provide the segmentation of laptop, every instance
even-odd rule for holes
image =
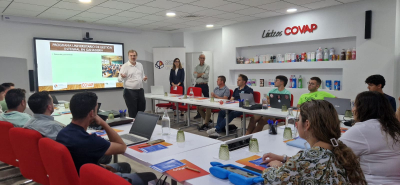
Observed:
[[[323,99],[329,102],[334,105],[334,106],[336,110],[339,115],[345,115],[346,110],[351,110],[351,101],[350,99],[336,98],[325,98]]]
[[[240,99],[245,100],[249,100],[250,104],[250,105],[254,105],[256,104],[254,100],[254,96],[253,94],[243,93],[239,93],[240,97]]]
[[[53,100],[53,104],[59,104],[59,103],[55,95],[51,95],[51,96]]]
[[[291,107],[290,104],[290,96],[292,95],[284,94],[277,94],[271,93],[269,94],[270,100],[270,104],[271,108],[275,108],[282,109],[282,106],[285,105],[289,108]]]
[[[164,95],[164,90],[163,86],[151,86],[151,94],[156,95]]]
[[[143,112],[138,112],[138,113],[133,124],[129,133],[130,134],[125,134],[121,135],[122,140],[123,140],[126,145],[132,145],[144,142],[149,141],[151,137],[158,120],[159,120],[159,115],[145,113]]]

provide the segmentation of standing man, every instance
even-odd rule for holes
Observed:
[[[204,54],[200,54],[199,57],[200,64],[195,67],[195,71],[193,75],[196,80],[195,79],[196,84],[195,87],[199,87],[202,89],[202,93],[204,97],[209,97],[209,89],[208,82],[210,67],[206,64],[205,63],[205,56]],[[201,116],[198,112],[197,115],[193,118],[197,119],[201,117]]]
[[[129,117],[135,118],[138,111],[145,111],[146,107],[146,103],[144,95],[143,82],[147,82],[147,76],[145,76],[142,64],[136,61],[137,57],[137,52],[134,50],[128,50],[129,61],[124,64],[121,69],[118,79],[119,82],[123,82],[124,89],[123,91],[123,95],[126,105],[128,109]]]

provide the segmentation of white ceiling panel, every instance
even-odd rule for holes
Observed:
[[[137,12],[142,13],[151,14],[159,12],[164,10],[164,9],[152,7],[146,6],[139,6],[137,7],[131,8],[129,11]]]
[[[56,14],[45,12],[37,16],[39,18],[53,19],[60,20],[66,20],[71,17],[71,16],[64,14]]]
[[[259,8],[265,9],[268,10],[275,10],[284,9],[291,8],[295,6],[296,6],[296,5],[282,1],[278,1],[278,2],[271,3],[264,5],[259,6]]]
[[[155,22],[156,21],[151,20],[147,20],[138,18],[139,19],[134,19],[126,22],[128,23],[143,24],[147,24]]]
[[[243,15],[235,13],[226,13],[222,14],[213,16],[214,17],[225,19],[232,19],[243,16]]]
[[[264,18],[276,16],[283,15],[282,13],[278,13],[273,11],[267,11],[263,13],[254,14],[253,16],[261,18]]]
[[[251,7],[249,8],[245,8],[247,9],[240,10],[235,13],[238,13],[244,15],[251,15],[263,13],[267,11],[267,10],[257,8]]]
[[[114,9],[110,8],[106,8],[97,6],[92,8],[91,8],[87,10],[87,12],[98,13],[110,15],[112,15],[122,12],[123,10]]]
[[[80,22],[82,21],[89,22],[93,22],[100,19],[96,18],[86,17],[80,16],[75,16],[68,19],[68,20]]]
[[[138,18],[149,15],[150,14],[141,13],[137,12],[125,11],[124,12],[120,12],[114,15],[125,17],[132,18]]]
[[[184,12],[190,13],[191,12],[195,12],[203,10],[206,10],[207,8],[196,6],[192,5],[188,5],[186,4],[178,7],[176,7],[171,10],[174,10]]]
[[[194,26],[205,25],[206,23],[202,21],[187,21],[189,22],[184,22],[183,24],[191,26]]]
[[[8,6],[9,5],[11,1],[0,1],[0,7],[4,7],[4,8]]]
[[[266,4],[276,2],[281,0],[239,0],[241,1],[237,1],[237,3],[250,6],[256,6],[254,7]]]
[[[22,3],[31,4],[45,6],[49,7],[55,4],[61,0],[15,0],[12,2]]]
[[[176,2],[165,0],[154,0],[154,1],[147,3],[146,6],[149,6],[159,8],[168,9],[176,7],[183,5],[184,4]]]
[[[107,0],[91,0],[91,2],[89,3],[80,3],[79,0],[61,0],[64,2],[70,2],[74,3],[85,4],[89,5],[94,6],[98,5],[104,2],[109,1]]]
[[[211,24],[217,22],[219,22],[225,20],[225,19],[218,18],[212,17],[203,17],[205,18],[201,18],[196,21],[198,21],[205,22],[203,23]]]
[[[198,6],[204,7],[211,8],[224,5],[231,3],[224,0],[200,0],[192,3],[191,4]]]
[[[321,1],[313,3],[302,5],[305,7],[312,9],[316,9],[332,6],[342,4],[334,0],[324,0],[322,1]]]
[[[86,17],[96,19],[102,19],[111,15],[107,15],[98,13],[87,12],[83,12],[79,14],[76,16],[82,17]]]
[[[118,1],[122,2],[131,3],[139,5],[142,5],[153,1],[155,0],[112,0],[114,1]]]
[[[113,21],[120,22],[124,22],[129,21],[135,18],[124,17],[118,16],[112,15],[114,16],[107,17],[101,20]]]
[[[278,10],[273,10],[276,12],[283,14],[291,14],[307,11],[311,9],[299,6],[295,6],[295,5],[290,8],[294,8],[298,10],[295,12],[290,12],[292,13],[287,12],[287,8]]]
[[[196,15],[208,16],[212,16],[219,15],[224,13],[226,13],[219,10],[210,9],[206,9],[204,10],[199,11],[192,13]]]
[[[33,11],[38,12],[36,11],[41,12],[47,9],[48,8],[50,7],[48,6],[35,5],[31,4],[19,3],[13,2],[13,4],[12,2],[8,8],[14,9],[25,10]]]
[[[336,0],[342,3],[349,3],[359,1],[361,0]]]
[[[18,15],[22,16],[35,17],[42,12],[38,11],[25,10],[19,9],[7,8],[4,12],[3,14],[6,15]]]
[[[250,21],[253,20],[259,19],[261,18],[250,16],[243,16],[233,19],[234,20],[240,22]]]
[[[63,2],[60,2],[53,6],[54,7],[58,8],[74,10],[83,11],[88,9],[94,6],[94,5],[89,4],[77,3],[67,2],[61,1]]]
[[[60,15],[65,15],[71,17],[80,13],[81,11],[72,10],[64,9],[57,8],[51,7],[53,8],[50,8],[41,14],[44,14],[51,15],[51,14],[55,15],[62,14]]]
[[[233,3],[229,3],[231,4],[221,5],[223,6],[214,7],[213,9],[229,12],[239,11],[237,10],[239,10],[248,8],[249,6]]]
[[[135,7],[140,6],[135,4],[130,3],[115,1],[108,1],[106,2],[105,2],[97,6],[108,8],[118,9],[123,10],[127,10],[132,8]]]
[[[161,21],[167,19],[167,17],[154,15],[148,15],[141,18],[143,19],[157,21]]]
[[[312,3],[317,2],[322,0],[285,0],[285,1],[296,5],[300,5]]]
[[[199,0],[169,0],[172,1],[180,3],[186,3],[184,4],[191,3]]]
[[[107,20],[101,19],[103,20],[98,20],[93,23],[100,24],[114,25],[119,24],[123,22],[119,22],[111,20]]]
[[[225,20],[217,22],[216,21],[216,25],[219,25],[223,26],[237,23],[237,21],[229,20]]]

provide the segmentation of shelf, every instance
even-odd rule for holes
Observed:
[[[357,60],[346,60],[344,61],[329,61],[307,62],[302,62],[280,63],[265,63],[243,64],[235,64],[231,66],[230,65],[230,70],[259,70],[280,69],[341,69],[345,68],[345,66],[352,62],[354,62]]]

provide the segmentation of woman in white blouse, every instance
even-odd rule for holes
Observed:
[[[341,136],[340,140],[353,150],[353,151],[360,159],[360,164],[366,179],[369,184],[400,184],[400,122],[396,119],[394,111],[384,95],[378,92],[366,91],[357,95],[353,109],[353,112],[356,123],[345,133]]]

